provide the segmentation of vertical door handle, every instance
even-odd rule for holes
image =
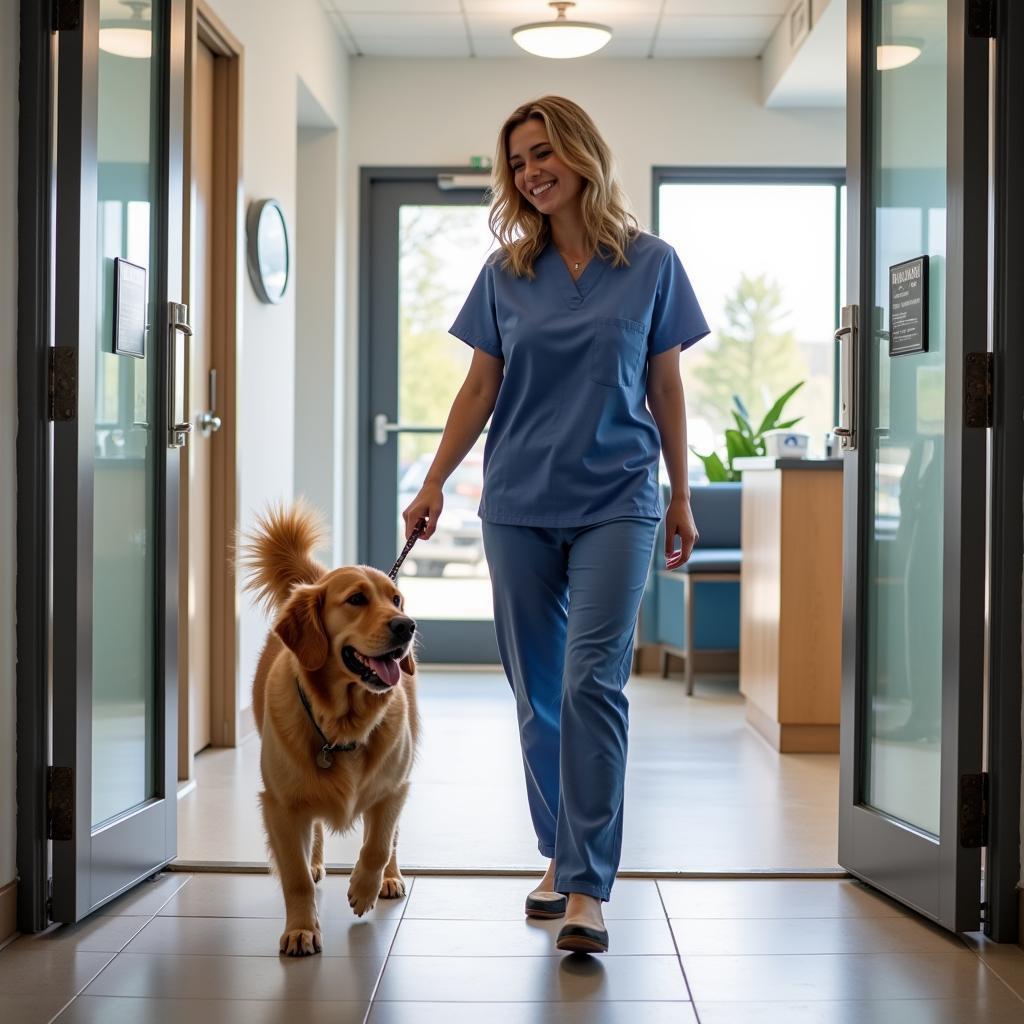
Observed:
[[[217,403],[217,371],[214,367],[209,370],[209,408],[198,416],[198,425],[200,433],[203,437],[208,437],[219,430],[222,425],[222,418],[216,413]]]
[[[193,333],[189,320],[188,306],[170,301],[168,312],[168,328],[169,332],[168,347],[168,448],[184,448],[192,426],[187,416],[188,400],[188,391],[186,350],[187,340]]]
[[[840,439],[840,451],[852,451],[856,449],[856,355],[858,339],[858,305],[844,306],[841,312],[841,326],[835,333],[834,337],[840,348],[839,372],[840,376],[840,394],[839,423],[834,430],[834,434]]]

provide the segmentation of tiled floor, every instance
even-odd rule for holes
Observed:
[[[859,884],[848,880],[619,880],[606,910],[612,948],[606,957],[567,956],[553,949],[558,922],[526,921],[521,911],[527,879],[415,876],[406,899],[381,904],[364,920],[353,918],[344,899],[346,876],[332,874],[319,887],[325,951],[319,956],[293,961],[276,955],[283,909],[277,881],[267,875],[175,874],[145,884],[81,925],[19,939],[0,953],[0,1021],[18,1024],[246,1024],[647,1024],[1020,1024],[1024,1019],[1024,950],[986,943],[981,936],[951,937]]]
[[[734,681],[699,679],[695,696],[687,698],[681,678],[635,676],[629,681],[630,733],[621,871],[745,871],[751,869],[837,869],[838,757],[826,754],[778,754],[745,722],[744,704]],[[529,819],[513,699],[504,676],[497,673],[421,671],[419,692],[424,729],[410,797],[401,820],[400,862],[407,867],[458,869],[537,869],[543,866]],[[265,840],[256,797],[259,786],[259,741],[254,737],[235,750],[210,750],[196,759],[197,787],[179,800],[178,855],[182,862],[265,864]],[[349,835],[327,837],[327,862],[347,867],[354,863],[361,835],[358,829]]]

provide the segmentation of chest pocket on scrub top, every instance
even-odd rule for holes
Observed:
[[[595,320],[589,358],[589,378],[597,383],[609,387],[632,387],[646,350],[645,325],[641,322],[623,318],[599,318]]]

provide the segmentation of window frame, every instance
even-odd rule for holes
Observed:
[[[846,169],[842,167],[740,166],[652,166],[652,231],[660,237],[660,187],[664,184],[809,185],[832,185],[834,193],[835,250],[834,255],[834,330],[839,328],[843,286],[842,277],[843,256],[842,247],[842,213],[841,190],[847,184]],[[837,345],[833,357],[833,420],[838,423],[839,399],[839,353]]]

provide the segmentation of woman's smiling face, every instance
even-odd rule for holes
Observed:
[[[578,202],[584,179],[560,160],[551,147],[544,121],[532,118],[515,127],[509,135],[508,160],[516,188],[539,212],[550,216],[566,209],[568,205]]]

